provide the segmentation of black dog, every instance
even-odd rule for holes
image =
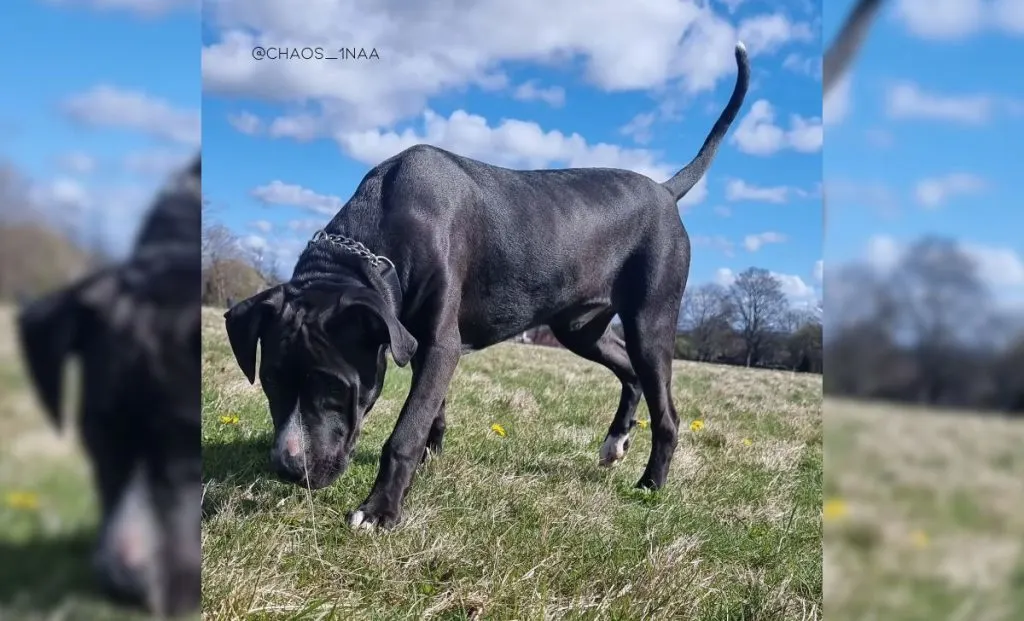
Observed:
[[[102,508],[101,531],[93,562],[101,585],[114,597],[143,605],[158,615],[197,611],[200,597],[200,528],[201,508],[200,385],[201,367],[200,300],[201,163],[199,157],[156,201],[141,229],[133,254],[126,262],[102,270],[23,309],[19,318],[20,339],[28,370],[47,412],[60,427],[64,362],[70,355],[80,355],[82,380],[80,430],[93,470]]]
[[[277,433],[271,459],[282,478],[313,488],[328,486],[345,469],[365,417],[382,390],[388,348],[399,367],[412,362],[412,388],[390,437],[383,447],[378,475],[368,499],[349,517],[352,526],[393,525],[400,519],[401,505],[416,468],[428,451],[440,452],[445,428],[445,396],[461,354],[501,342],[534,326],[547,324],[566,348],[613,371],[622,383],[621,401],[601,451],[602,463],[611,464],[625,456],[641,390],[650,408],[654,447],[638,485],[656,489],[664,484],[677,442],[677,415],[669,393],[675,328],[690,261],[689,238],[679,219],[677,201],[702,178],[742,104],[748,86],[749,70],[744,46],[736,47],[738,78],[732,96],[694,160],[663,185],[637,173],[617,169],[513,170],[492,166],[428,146],[414,146],[371,169],[341,212],[311,241],[297,263],[291,281],[238,303],[226,313],[226,328],[236,360],[251,383],[255,380],[257,341],[262,343],[260,376]],[[606,328],[617,313],[625,330],[625,343]]]

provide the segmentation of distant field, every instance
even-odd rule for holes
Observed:
[[[940,413],[892,406],[875,406],[828,400],[825,407],[826,432],[825,523],[825,619],[845,621],[862,619],[1004,621],[1024,619],[1024,422],[967,414]]]
[[[372,484],[381,445],[391,429],[408,387],[409,370],[391,368],[383,395],[369,419],[350,469],[330,488],[312,493],[274,481],[265,470],[272,428],[261,389],[249,385],[231,357],[220,312],[207,309],[204,316],[204,447],[203,606],[205,619],[821,619],[822,435],[820,377],[678,362],[675,367],[674,390],[682,422],[681,439],[668,486],[656,495],[632,489],[644,466],[650,446],[650,431],[638,429],[626,462],[611,471],[597,467],[597,452],[619,398],[618,383],[608,370],[560,350],[524,345],[503,345],[463,358],[449,395],[445,454],[420,471],[407,500],[404,525],[390,533],[352,533],[343,516],[363,499]],[[508,434],[501,438],[490,429],[497,422]],[[689,431],[693,420],[702,420],[704,429]]]
[[[0,620],[67,619],[77,621],[100,621],[143,618],[107,605],[93,594],[88,562],[98,518],[88,465],[73,433],[58,434],[39,408],[23,373],[13,329],[13,311],[7,307],[0,307]]]

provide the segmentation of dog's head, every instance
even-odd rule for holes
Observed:
[[[169,308],[133,294],[131,278],[120,265],[93,275],[74,286],[39,300],[21,310],[18,328],[25,366],[47,415],[59,427],[64,425],[62,417],[65,362],[74,357],[80,360],[79,430],[91,465],[102,511],[100,531],[92,562],[101,586],[112,596],[164,615],[194,610],[199,605],[200,573],[201,457],[199,407],[199,361],[200,351],[198,305],[193,308]]]
[[[235,358],[251,384],[256,380],[256,342],[261,344],[259,378],[269,404],[276,437],[271,453],[271,463],[283,479],[315,489],[330,485],[346,468],[361,430],[363,420],[381,393],[387,368],[386,355],[388,348],[399,367],[408,364],[417,349],[417,342],[400,322],[392,305],[374,289],[355,281],[347,283],[313,284],[301,289],[287,283],[263,292],[235,305],[225,315],[227,332]]]

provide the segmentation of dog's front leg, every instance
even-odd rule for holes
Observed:
[[[369,496],[349,518],[350,525],[356,528],[378,526],[386,528],[396,525],[401,519],[402,504],[416,469],[422,459],[432,427],[446,395],[459,358],[459,349],[434,346],[416,353],[411,390],[392,433],[383,446],[377,478]]]

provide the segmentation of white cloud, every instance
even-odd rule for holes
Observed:
[[[745,3],[746,0],[720,0],[721,3],[726,6],[726,7],[730,13],[735,13],[740,6]]]
[[[78,210],[86,208],[92,204],[92,198],[90,193],[80,181],[69,177],[58,177],[47,182],[35,184],[31,187],[30,195],[32,202],[64,209]]]
[[[841,78],[824,97],[823,102],[823,116],[825,125],[838,125],[848,116],[851,106],[851,78],[849,73]]]
[[[268,242],[265,237],[257,235],[246,235],[239,241],[244,248],[261,253],[267,250],[269,246]]]
[[[973,34],[982,28],[985,20],[985,7],[982,0],[899,0],[896,4],[896,14],[911,32],[920,37],[930,39],[957,39]]]
[[[919,181],[915,187],[915,198],[920,205],[927,208],[936,208],[942,205],[955,196],[973,195],[985,190],[987,183],[979,176],[967,173],[952,173],[944,176],[924,179]]]
[[[570,167],[611,167],[628,169],[646,175],[659,182],[666,180],[681,167],[658,162],[653,152],[643,149],[630,149],[606,143],[590,144],[579,134],[566,135],[556,130],[545,131],[535,122],[507,119],[492,127],[484,117],[457,110],[448,119],[428,110],[425,114],[422,133],[409,128],[402,132],[370,130],[336,136],[344,149],[351,157],[368,164],[375,164],[415,144],[426,143],[493,164],[518,168],[546,168],[558,165]],[[693,204],[707,196],[706,182],[702,179],[680,204]]]
[[[996,23],[1001,25],[1004,30],[1016,34],[1024,34],[1024,4],[1019,0],[995,0],[993,7],[993,16]]]
[[[287,223],[289,230],[300,233],[311,233],[323,227],[328,221],[327,219],[302,219],[300,220],[292,220]]]
[[[911,33],[921,38],[935,40],[956,41],[988,31],[1004,32],[1013,35],[1024,34],[1024,4],[1017,0],[899,0],[896,5],[896,15]]]
[[[181,169],[194,154],[162,149],[151,149],[128,153],[124,158],[123,162],[125,169],[131,172],[165,177]]]
[[[722,267],[716,270],[714,278],[714,282],[719,285],[725,287],[731,286],[736,281],[736,275],[731,269]]]
[[[273,228],[273,224],[268,221],[264,220],[258,220],[251,223],[251,226],[255,229],[265,234],[270,233]]]
[[[764,156],[771,155],[783,149],[790,149],[804,153],[812,153],[821,150],[823,138],[823,129],[819,118],[806,119],[797,115],[790,115],[790,129],[786,130],[775,124],[775,109],[766,99],[760,99],[752,104],[748,112],[738,123],[729,140],[738,147],[740,151],[753,155]]]
[[[243,111],[236,114],[232,114],[228,116],[229,123],[237,130],[241,133],[248,135],[255,135],[262,131],[263,128],[261,119],[254,114],[247,111]]]
[[[904,250],[893,238],[886,236],[873,236],[868,241],[866,253],[866,258],[869,264],[879,271],[884,273],[894,268],[900,262]]]
[[[97,165],[96,159],[91,155],[81,152],[71,152],[60,155],[58,159],[58,164],[61,169],[67,173],[81,175],[92,173],[96,169]]]
[[[723,236],[719,235],[710,236],[698,235],[691,238],[691,242],[692,246],[697,247],[709,248],[720,252],[729,257],[734,256],[734,252],[735,244]]]
[[[891,187],[883,183],[864,180],[830,179],[827,190],[830,208],[838,204],[847,204],[858,209],[866,207],[892,214],[900,208],[900,201]]]
[[[47,3],[58,6],[83,7],[104,11],[116,11],[121,10],[135,13],[147,17],[154,17],[178,10],[198,10],[202,0],[43,0]]]
[[[769,273],[777,280],[783,293],[792,305],[799,308],[815,308],[820,297],[818,291],[813,287],[809,285],[799,276],[773,272]],[[724,287],[729,287],[736,281],[737,275],[732,269],[722,267],[716,270],[713,282]]]
[[[791,42],[811,42],[815,37],[808,24],[791,22],[786,16],[780,13],[767,15],[763,15],[747,19],[741,22],[738,31],[738,37],[747,46],[748,52],[752,55],[774,52],[784,45]]]
[[[139,91],[126,90],[106,85],[99,85],[86,92],[71,96],[63,102],[62,109],[73,120],[83,125],[91,127],[128,130],[193,147],[199,146],[201,139],[201,127],[199,111],[178,108],[164,100]]]
[[[916,84],[909,82],[901,82],[890,86],[886,94],[886,110],[889,117],[895,119],[918,119],[948,121],[972,125],[983,124],[990,119],[994,102],[991,97],[984,95],[942,95],[924,91]]]
[[[999,292],[1008,289],[1024,288],[1024,256],[1019,252],[1011,248],[974,243],[959,243],[957,248],[975,263],[979,277],[985,285]],[[866,251],[866,258],[871,266],[881,273],[886,273],[896,267],[907,251],[907,246],[886,235],[876,235],[869,239]]]
[[[32,183],[29,188],[28,199],[37,214],[53,222],[58,228],[74,235],[87,244],[101,244],[105,251],[116,257],[123,256],[130,249],[142,217],[147,211],[152,201],[155,188],[137,184],[86,185],[74,178],[60,176],[49,180]]]
[[[651,140],[652,136],[651,128],[658,115],[652,112],[638,114],[634,117],[625,125],[620,128],[620,133],[630,137],[638,144],[646,144]]]
[[[802,308],[813,307],[819,298],[819,296],[815,288],[805,282],[800,276],[771,272],[771,275],[779,281],[782,291],[793,305]]]
[[[782,204],[787,202],[792,189],[786,186],[757,187],[739,179],[731,179],[727,182],[725,190],[726,199],[730,201],[751,201]]]
[[[737,27],[702,0],[654,0],[625,4],[617,0],[593,0],[582,12],[575,0],[481,0],[470,3],[430,0],[397,12],[390,5],[340,0],[323,0],[299,12],[277,0],[223,0],[209,5],[209,21],[220,26],[219,41],[202,49],[203,88],[207,93],[295,104],[305,135],[324,136],[386,128],[422,113],[431,97],[476,86],[485,89],[505,88],[501,64],[507,62],[563,67],[570,64],[582,67],[582,81],[608,92],[654,90],[692,95],[713,90],[721,81],[735,75],[734,46],[740,30],[751,37],[747,44],[752,56],[773,50],[790,40],[807,41],[811,29],[779,15],[752,16]],[[336,46],[340,43],[378,49],[380,61],[320,62],[255,62],[251,56],[252,46]]]
[[[813,269],[813,277],[815,281],[819,283],[819,284],[823,282],[824,270],[824,265],[823,260],[819,260],[815,262]]]
[[[715,214],[723,218],[729,218],[732,214],[732,210],[727,206],[721,205],[716,205],[713,210]]]
[[[344,201],[337,196],[320,194],[307,188],[297,185],[284,183],[278,180],[274,180],[270,183],[253,189],[250,195],[267,205],[281,205],[299,207],[309,210],[315,213],[331,216],[335,215],[344,205]]]
[[[822,61],[820,56],[808,56],[795,53],[790,53],[785,58],[782,64],[783,68],[797,74],[810,76],[817,79],[821,79],[822,71]]]
[[[537,85],[536,81],[529,81],[518,86],[513,93],[514,98],[521,101],[541,101],[553,107],[561,107],[565,102],[565,89],[559,86],[553,86],[545,88]]]
[[[776,232],[769,231],[757,234],[747,235],[744,239],[744,246],[748,252],[755,252],[762,248],[764,245],[784,243],[789,239],[786,235]]]

